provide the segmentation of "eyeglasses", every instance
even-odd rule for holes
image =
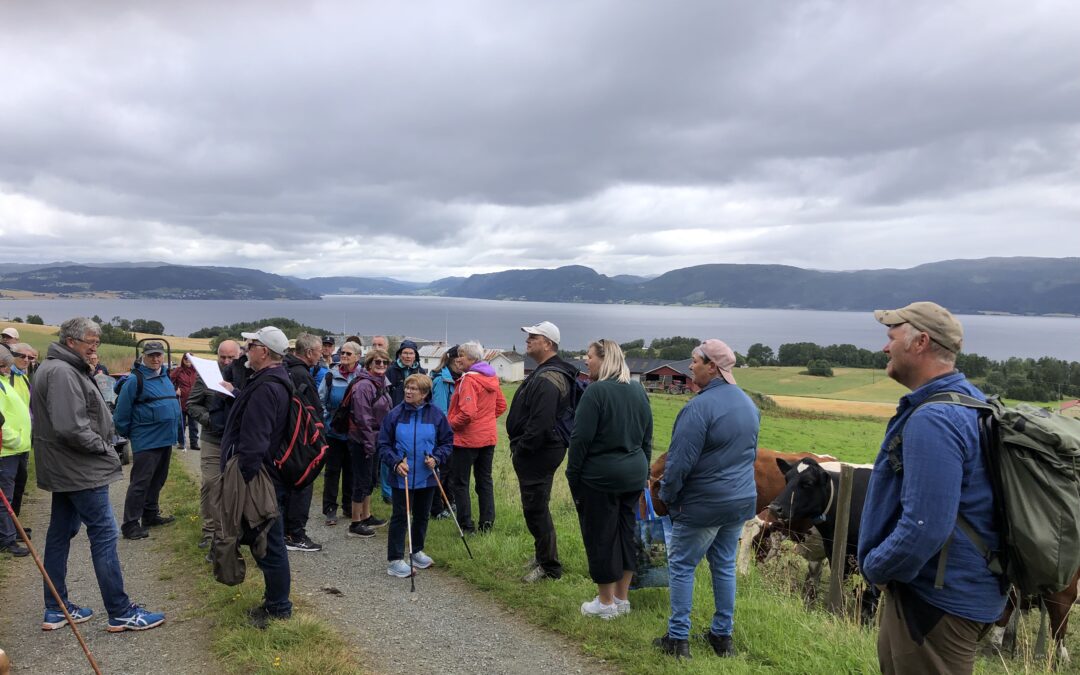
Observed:
[[[376,366],[380,365],[384,365],[388,366],[390,363],[390,361],[382,359],[374,359],[371,361],[371,365],[375,365]]]
[[[350,351],[341,351],[339,352],[341,356],[345,356],[354,357],[358,355],[354,352]]]
[[[268,350],[269,352],[268,347],[267,348],[264,344],[256,342],[249,342],[247,345],[247,349],[249,350],[255,347],[263,347],[263,348]]]
[[[12,354],[13,358],[17,359],[30,358],[25,354],[12,352]]]
[[[85,340],[81,338],[71,338],[77,341],[83,343],[89,346],[95,347],[100,346],[101,342],[100,340]]]

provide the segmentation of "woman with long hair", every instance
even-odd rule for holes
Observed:
[[[587,365],[592,382],[583,393],[576,412],[574,430],[570,442],[566,473],[577,510],[591,578],[597,585],[597,597],[580,605],[582,614],[609,620],[630,611],[628,589],[635,570],[635,510],[640,496],[647,483],[651,457],[653,421],[648,396],[639,382],[632,381],[621,349],[615,341],[605,339],[590,343],[587,354]]]

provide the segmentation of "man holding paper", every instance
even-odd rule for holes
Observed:
[[[188,398],[187,412],[199,422],[202,432],[200,510],[203,522],[200,548],[209,547],[216,529],[210,506],[209,486],[220,473],[221,439],[229,409],[233,400],[232,384],[226,380],[226,374],[230,371],[233,361],[240,356],[240,345],[232,340],[225,340],[217,348],[217,364],[204,358],[190,357],[199,374]],[[216,371],[221,376],[207,383],[206,378]]]

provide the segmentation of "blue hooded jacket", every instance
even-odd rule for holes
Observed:
[[[435,371],[431,374],[433,386],[431,394],[431,402],[446,414],[449,409],[450,401],[455,389],[455,382],[453,373],[449,366],[445,366],[441,370]]]
[[[140,361],[132,367],[132,373],[122,385],[117,399],[113,416],[117,433],[130,439],[133,452],[170,447],[178,442],[181,414],[180,406],[175,387],[168,374],[168,370],[162,366],[157,375]],[[137,370],[142,373],[144,386],[139,401],[134,400],[139,380],[134,374]]]
[[[343,434],[333,431],[330,425],[334,414],[340,406],[348,386],[362,370],[358,365],[346,376],[342,375],[339,364],[326,371],[318,382],[320,399],[321,399],[324,412],[324,431],[328,437],[343,440],[347,439],[347,434]]]
[[[383,463],[392,468],[405,459],[409,467],[408,482],[409,489],[419,489],[436,486],[436,481],[431,470],[423,463],[427,456],[433,455],[438,465],[442,465],[449,459],[453,444],[453,433],[444,413],[429,402],[416,406],[404,402],[391,410],[383,421],[379,434],[378,445],[380,457]],[[404,478],[391,470],[391,486],[401,489],[405,488]]]

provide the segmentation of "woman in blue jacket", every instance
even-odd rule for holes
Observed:
[[[161,341],[144,342],[142,359],[133,366],[132,373],[123,384],[118,396],[113,417],[117,433],[129,439],[133,454],[132,468],[125,503],[121,532],[126,539],[141,539],[148,536],[148,527],[171,523],[175,519],[171,516],[161,516],[157,499],[168,475],[172,446],[183,439],[178,437],[182,415],[175,387],[163,362],[165,351]]]
[[[390,520],[388,538],[388,575],[405,578],[411,576],[413,567],[427,569],[434,562],[423,550],[431,505],[437,489],[434,472],[437,466],[448,460],[452,450],[453,435],[444,413],[427,401],[432,385],[428,375],[415,374],[409,376],[404,382],[404,401],[389,412],[381,426],[378,444],[381,460],[391,470],[392,516]],[[412,566],[405,559],[405,544],[407,524],[405,493],[406,484],[408,488],[412,517],[411,538]]]
[[[340,505],[345,516],[351,515],[352,490],[352,461],[349,450],[347,434],[334,431],[331,426],[331,422],[344,397],[347,388],[361,370],[360,363],[361,346],[354,342],[346,342],[338,352],[339,362],[331,367],[319,382],[319,393],[325,414],[324,427],[329,447],[325,468],[322,501],[322,509],[327,527],[336,525],[338,518],[338,490],[340,482]]]

